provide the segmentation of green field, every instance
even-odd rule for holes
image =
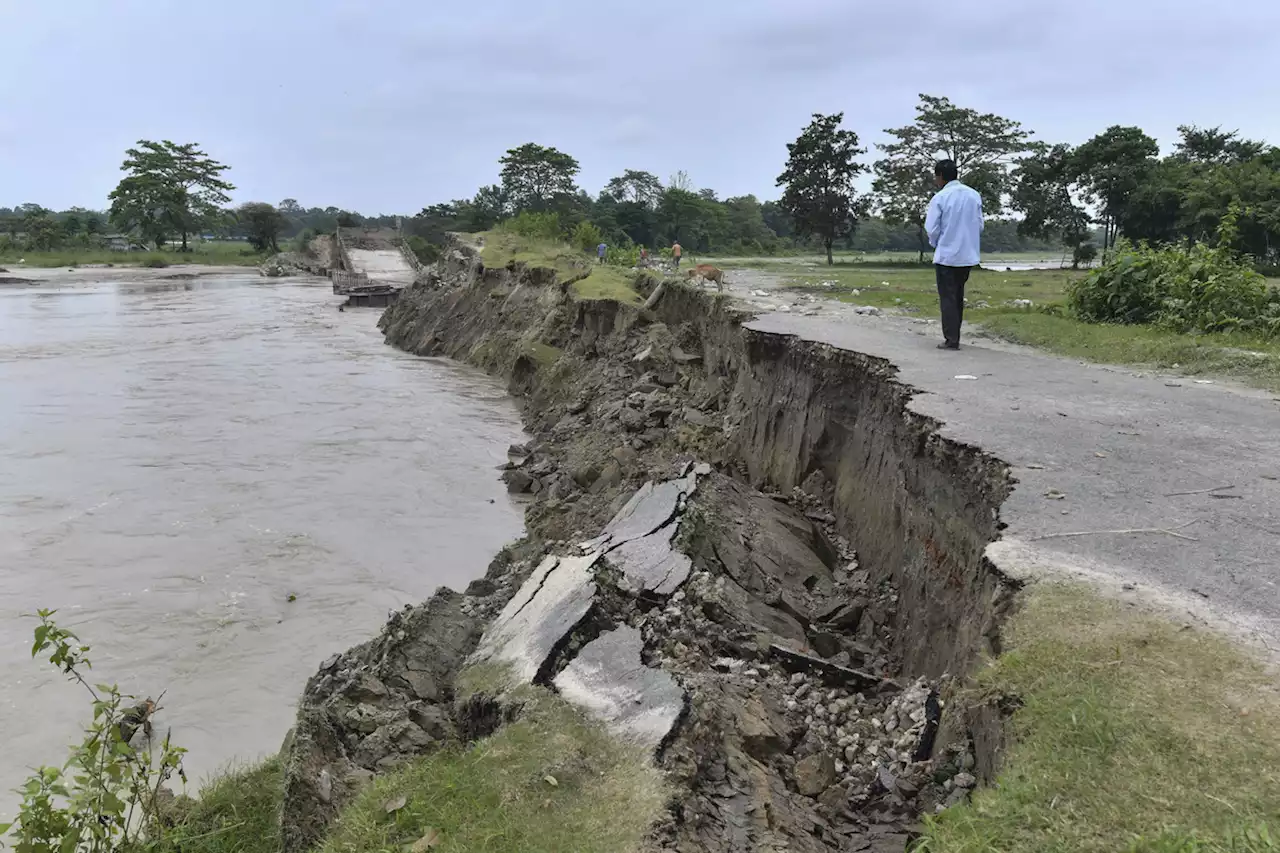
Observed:
[[[811,267],[828,268],[825,255],[816,253],[779,256],[709,256],[697,257],[696,253],[686,252],[686,260],[692,260],[696,263],[706,262],[725,267],[758,267],[763,264],[796,267]],[[834,252],[833,257],[835,267],[866,265],[896,265],[921,266],[918,252]],[[1063,266],[1069,266],[1069,257],[1065,259],[1060,252],[1044,251],[984,254],[984,263],[989,265],[1029,263]],[[926,253],[923,265],[931,266],[930,254]]]
[[[47,252],[9,251],[0,252],[0,265],[15,274],[23,267],[41,268],[72,267],[92,265],[135,266],[169,266],[185,264],[241,266],[258,266],[270,255],[257,252],[246,242],[205,242],[193,244],[191,251],[185,253],[167,249],[163,251],[113,251],[105,249],[64,249]]]
[[[1091,362],[1137,366],[1185,374],[1220,377],[1280,393],[1280,340],[1237,334],[1182,334],[1152,327],[1090,324],[1073,319],[1066,310],[1066,292],[1069,284],[1086,273],[1067,269],[1008,271],[981,269],[973,271],[966,290],[966,321],[993,336]],[[919,316],[937,316],[936,284],[932,267],[874,266],[799,267],[789,259],[757,262],[726,259],[717,262],[727,267],[757,269],[779,276],[785,286],[859,305],[870,305]],[[1013,304],[1014,300],[1031,300],[1030,307]]]
[[[928,820],[918,853],[1033,853],[1077,851],[1152,853],[1261,853],[1280,849],[1275,830],[1280,814],[1280,713],[1271,676],[1264,665],[1223,638],[1126,607],[1077,586],[1046,584],[1034,588],[1003,633],[1009,647],[977,675],[969,691],[975,697],[1016,697],[1021,706],[1011,719],[1011,744],[996,784],[978,791],[970,802]]]

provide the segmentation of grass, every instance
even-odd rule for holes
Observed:
[[[631,304],[638,304],[643,300],[633,286],[635,274],[617,267],[605,265],[596,265],[588,277],[573,284],[574,295],[581,300],[609,299]]]
[[[610,299],[637,305],[643,300],[632,286],[632,275],[618,267],[594,264],[586,255],[566,245],[536,240],[500,229],[476,235],[484,240],[482,260],[486,267],[504,267],[511,262],[522,263],[532,267],[554,268],[562,281],[589,274],[573,284],[573,292],[578,299],[587,300]]]
[[[1280,341],[1267,341],[1239,334],[1187,335],[1149,327],[1087,324],[1067,317],[1052,316],[1036,312],[990,313],[978,320],[987,331],[1001,338],[1072,357],[1095,362],[1147,366],[1188,375],[1203,375],[1226,378],[1256,387],[1280,393]]]
[[[510,262],[522,263],[528,266],[555,269],[562,279],[567,279],[580,275],[588,270],[588,262],[584,255],[565,245],[539,241],[500,229],[475,235],[485,241],[481,257],[486,267],[493,268],[506,267]]]
[[[157,853],[277,853],[281,846],[278,817],[283,786],[283,768],[277,757],[253,766],[230,770],[218,775],[203,787],[198,800],[180,800],[169,817],[176,823],[159,841]]]
[[[958,806],[927,822],[922,852],[937,853],[1096,851],[1259,851],[1280,849],[1276,841],[1267,842],[1266,825],[1280,826],[1280,708],[1271,673],[1225,639],[1132,610],[1073,585],[1047,584],[1034,589],[1008,626],[1006,653],[978,674],[976,690],[986,695],[1018,697],[1022,704],[1011,720],[1012,743],[996,786],[977,792],[970,804]]]
[[[542,689],[528,689],[520,719],[470,748],[442,751],[376,780],[345,810],[320,850],[324,853],[357,853],[407,850],[416,853],[611,853],[636,849],[662,811],[667,794],[660,776],[640,749],[620,744],[558,697]]]
[[[1056,309],[1065,309],[1067,287],[1085,273],[1069,270],[1006,271],[979,269],[972,272],[966,291],[966,320],[1003,339],[1090,362],[1146,367],[1191,375],[1205,375],[1229,379],[1280,393],[1280,341],[1241,334],[1191,335],[1144,326],[1099,325],[1081,322]],[[742,265],[776,274],[790,287],[844,301],[928,316],[936,315],[938,301],[932,268],[841,267],[799,271],[785,260]],[[1020,298],[1032,301],[1032,309],[1011,304]]]
[[[43,252],[8,251],[0,254],[0,265],[15,273],[24,266],[46,268],[112,264],[116,266],[164,266],[185,264],[255,266],[262,263],[267,255],[255,252],[246,242],[210,242],[194,244],[191,251],[186,253],[168,250],[157,252],[121,252],[99,249],[67,249]],[[25,264],[19,264],[18,260],[25,260]]]
[[[799,266],[816,266],[828,269],[825,254],[815,253],[803,253],[790,255],[766,256],[731,256],[700,258],[694,262],[710,262],[723,268],[748,265],[757,269],[762,263],[786,265],[791,268]],[[915,266],[921,265],[917,251],[851,252],[837,252],[833,253],[834,266],[841,267],[866,265]],[[984,262],[991,264],[1006,263],[1062,263],[1061,251],[1040,251],[996,253],[984,253]],[[931,266],[931,254],[926,251],[924,265]]]

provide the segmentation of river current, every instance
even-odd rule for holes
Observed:
[[[391,610],[426,599],[441,584],[461,588],[482,573],[496,550],[522,532],[521,518],[494,471],[510,443],[523,440],[515,406],[491,378],[453,363],[409,356],[384,345],[371,310],[339,310],[327,281],[309,279],[265,280],[249,272],[201,270],[21,272],[37,284],[0,284],[0,729],[7,733],[0,768],[0,815],[11,814],[17,798],[7,794],[34,764],[58,764],[90,711],[86,695],[30,656],[32,621],[22,616],[45,606],[93,648],[94,682],[114,682],[138,696],[164,696],[157,726],[189,750],[187,769],[193,780],[233,760],[250,760],[276,750],[290,725],[302,686],[324,658],[374,635]]]

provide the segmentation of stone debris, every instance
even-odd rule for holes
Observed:
[[[464,664],[500,664],[519,681],[553,688],[622,736],[648,747],[678,793],[678,807],[653,834],[653,849],[744,853],[750,851],[904,850],[920,817],[965,798],[976,783],[975,760],[963,733],[939,732],[949,679],[903,681],[896,625],[899,595],[893,584],[862,567],[834,512],[835,489],[816,471],[789,493],[762,494],[734,478],[741,412],[732,381],[700,363],[719,356],[692,324],[626,323],[606,305],[551,306],[551,284],[512,270],[485,270],[470,253],[451,252],[384,319],[390,338],[422,354],[465,356],[511,376],[512,391],[533,401],[525,415],[532,441],[511,448],[501,474],[511,492],[528,496],[529,541],[461,594],[443,592],[422,608],[394,617],[378,639],[327,662],[307,686],[286,772],[286,853],[299,853],[369,776],[438,746],[483,737],[502,724],[510,709],[486,694],[463,702],[453,695],[453,677]],[[551,389],[489,328],[499,310],[508,318],[523,310],[547,314],[541,330],[520,319],[522,331],[580,361],[571,379]],[[674,284],[663,298],[662,309],[688,294]]]

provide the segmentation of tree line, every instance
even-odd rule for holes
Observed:
[[[664,182],[646,170],[626,169],[593,195],[577,185],[580,163],[570,154],[531,142],[509,149],[500,159],[497,180],[469,198],[431,205],[405,220],[405,229],[425,245],[441,243],[447,231],[482,231],[520,215],[538,215],[563,237],[590,234],[618,247],[660,247],[677,241],[699,253],[773,254],[803,248],[822,248],[830,259],[835,248],[865,251],[915,250],[922,261],[927,248],[923,226],[937,159],[955,160],[962,180],[981,192],[988,221],[982,248],[989,252],[1062,249],[1080,261],[1113,247],[1119,237],[1161,244],[1214,240],[1225,217],[1233,217],[1232,248],[1265,265],[1280,261],[1280,148],[1220,129],[1183,125],[1173,151],[1162,158],[1157,142],[1138,127],[1113,126],[1077,146],[1044,142],[1016,120],[956,105],[943,96],[921,95],[910,124],[884,130],[885,141],[868,149],[842,113],[816,114],[786,151],[775,201],[744,195],[721,199],[713,188],[697,188],[681,170]],[[158,247],[174,242],[186,249],[193,234],[246,239],[261,251],[279,249],[280,239],[305,238],[344,225],[393,226],[396,216],[366,216],[334,207],[304,208],[294,199],[226,206],[234,186],[224,178],[228,169],[192,143],[142,141],[126,152],[123,177],[106,212],[73,209],[55,213],[33,203],[0,210],[0,239],[36,249],[92,244],[111,228]]]
[[[788,157],[775,184],[783,190],[779,200],[761,202],[752,194],[720,200],[713,189],[695,189],[687,174],[678,171],[665,185],[649,171],[626,169],[594,197],[575,185],[579,161],[562,151],[530,142],[508,151],[500,161],[499,183],[483,187],[471,198],[426,207],[411,222],[415,234],[436,241],[448,230],[478,231],[525,213],[554,214],[565,237],[586,221],[610,243],[656,247],[676,241],[705,253],[746,252],[771,253],[797,247],[822,247],[830,263],[835,247],[868,251],[914,249],[922,261],[927,248],[924,221],[937,159],[953,159],[964,181],[982,194],[988,225],[983,237],[984,252],[1063,248],[1079,263],[1113,247],[1118,236],[1155,243],[1194,242],[1212,239],[1225,217],[1236,216],[1234,248],[1262,264],[1276,263],[1280,252],[1280,149],[1218,128],[1181,127],[1175,150],[1161,160],[1157,142],[1137,127],[1111,127],[1078,146],[1045,143],[1015,120],[953,104],[948,98],[921,94],[912,123],[883,131],[887,138],[870,158],[856,131],[844,127],[844,113],[818,114],[787,149]]]

